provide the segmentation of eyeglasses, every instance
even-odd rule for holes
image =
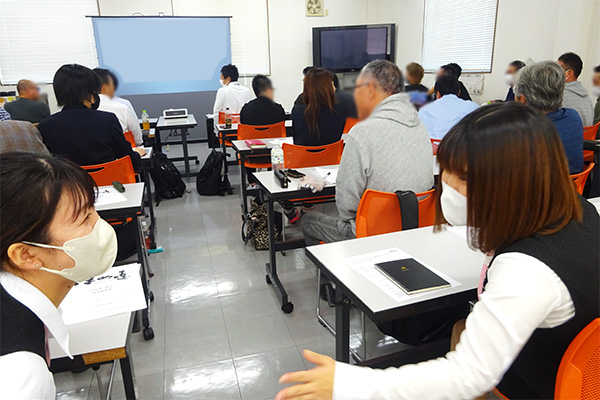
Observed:
[[[368,85],[369,83],[370,82],[365,82],[361,84],[359,84],[354,86],[354,90],[356,90],[361,87],[364,86]]]

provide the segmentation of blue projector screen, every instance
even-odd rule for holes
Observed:
[[[229,17],[93,17],[93,24],[100,67],[109,69],[115,73],[119,79],[119,95],[126,95],[173,93],[217,90],[220,86],[219,79],[221,66],[231,63],[231,43]]]

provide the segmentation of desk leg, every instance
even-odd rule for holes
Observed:
[[[144,340],[150,340],[154,338],[154,334],[153,330],[150,326],[150,320],[149,311],[150,303],[153,299],[154,295],[149,287],[149,277],[152,275],[149,267],[146,250],[143,244],[143,233],[140,222],[138,217],[135,218],[138,229],[138,240],[136,240],[136,244],[138,260],[142,266],[142,284],[146,300],[147,307],[141,311]]]
[[[248,212],[247,197],[247,190],[246,173],[245,162],[246,160],[244,156],[240,156],[239,159],[240,169],[240,173],[241,191],[240,189],[241,197],[242,218],[244,221],[247,216]]]
[[[156,248],[155,235],[156,225],[156,221],[154,213],[154,207],[152,195],[152,191],[148,166],[146,163],[142,163],[142,170],[148,204],[148,206],[150,217],[150,248],[154,249]]]
[[[336,341],[336,360],[342,362],[348,363],[350,358],[350,302],[339,287],[336,290],[336,333],[335,337]]]
[[[120,364],[122,375],[126,399],[131,400],[135,400],[136,398],[135,376],[134,372],[133,363],[131,357],[129,345],[126,346],[127,357],[120,359]]]
[[[183,154],[185,169],[185,173],[188,174],[190,173],[189,156],[187,138],[188,133],[188,129],[186,128],[182,128],[181,130],[182,142]]]
[[[157,128],[155,128],[154,145],[154,151],[158,152],[162,152],[162,144],[160,130]]]
[[[280,293],[282,306],[281,309],[284,313],[288,314],[292,312],[294,307],[293,303],[289,302],[287,293],[277,275],[276,258],[276,240],[274,226],[275,217],[274,208],[274,200],[271,198],[268,199],[268,219],[269,241],[269,254],[270,262],[266,264],[266,271],[267,273],[266,278],[267,284],[275,284]]]

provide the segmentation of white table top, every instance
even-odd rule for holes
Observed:
[[[166,119],[162,116],[158,118],[158,121],[156,127],[159,129],[166,128],[189,127],[193,127],[197,125],[196,119],[193,114],[189,114],[186,118],[170,118]]]
[[[124,193],[122,193],[127,199],[127,201],[117,203],[109,204],[104,205],[96,207],[96,211],[100,212],[105,211],[109,211],[130,208],[140,207],[142,203],[144,194],[144,183],[123,184],[126,189]]]
[[[261,171],[253,173],[263,188],[267,190],[270,193],[282,193],[302,191],[307,191],[305,190],[300,190],[298,187],[301,182],[301,179],[290,178],[291,182],[289,183],[287,188],[282,188],[276,183],[273,171]],[[328,166],[304,168],[298,168],[296,170],[305,174],[310,175],[319,176],[316,172],[316,168],[325,168],[330,169],[339,167],[339,165],[332,166]],[[335,184],[327,183],[325,187],[335,187]]]
[[[274,146],[275,142],[278,142],[280,145],[284,143],[293,144],[293,137],[285,137],[287,138],[267,139],[258,139],[263,141],[267,145],[266,148],[251,149],[245,142],[245,140],[233,140],[232,143],[234,149],[239,152],[246,151],[270,149]]]
[[[224,124],[215,124],[215,128],[219,131],[232,132],[234,131],[237,132],[238,126],[240,124],[234,123],[233,123],[231,127],[232,128],[226,128]],[[291,128],[292,126],[292,120],[286,120],[284,121],[286,129],[287,128]]]
[[[600,213],[600,197],[596,197],[598,198],[592,198],[587,200],[594,205],[598,211],[599,215]]]
[[[152,124],[157,122],[158,120],[158,118],[149,118],[149,122]],[[138,118],[138,121],[141,126],[143,122],[141,118]]]
[[[417,229],[364,238],[308,247],[307,251],[323,264],[329,272],[341,282],[374,313],[399,307],[473,289],[477,287],[484,258],[484,254],[478,251],[471,250],[464,239],[448,231],[433,234],[433,226]],[[421,295],[415,299],[408,296],[400,304],[391,297],[382,293],[380,289],[352,268],[345,264],[345,258],[387,249],[396,247],[458,281],[462,285],[445,289],[437,290]]]

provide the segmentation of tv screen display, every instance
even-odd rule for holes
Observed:
[[[345,71],[358,70],[371,61],[378,59],[386,59],[388,51],[388,27],[373,27],[371,28],[328,30],[324,30],[320,32],[320,51],[321,67],[335,71]]]

